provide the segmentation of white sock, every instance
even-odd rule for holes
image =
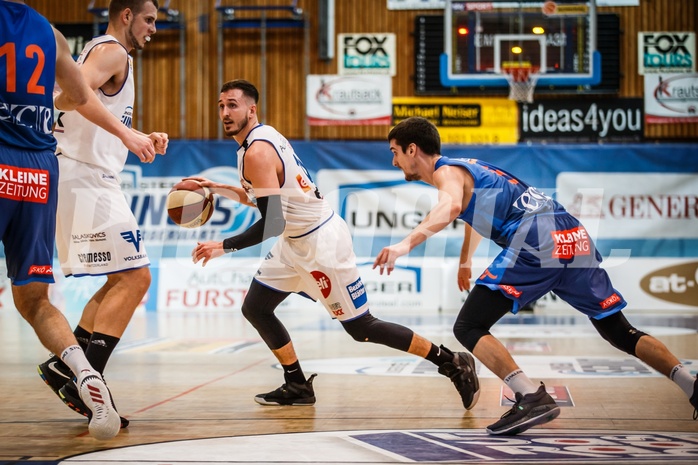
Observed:
[[[73,373],[78,377],[83,370],[93,370],[82,349],[79,345],[72,345],[65,349],[61,355],[61,358],[66,365],[70,368]]]
[[[694,391],[694,386],[696,379],[690,372],[690,371],[681,364],[677,364],[672,370],[669,376],[669,378],[677,384],[686,394],[689,398],[693,395]]]
[[[524,395],[536,392],[538,388],[538,386],[530,380],[526,374],[521,370],[517,369],[505,377],[503,381],[514,393],[518,392]]]

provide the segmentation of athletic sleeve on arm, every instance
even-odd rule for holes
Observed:
[[[257,198],[257,207],[259,208],[262,218],[245,231],[239,235],[224,239],[223,243],[223,247],[226,252],[232,252],[256,245],[272,237],[276,237],[283,233],[286,223],[283,214],[280,195],[272,195],[265,197]]]

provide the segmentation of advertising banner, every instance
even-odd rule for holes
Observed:
[[[516,103],[506,98],[473,99],[463,98],[413,97],[393,97],[392,123],[396,124],[405,119],[412,116],[420,116],[428,119],[439,128],[442,143],[465,144],[512,144],[518,141],[518,113]]]
[[[520,141],[531,142],[539,141],[572,142],[621,141],[638,141],[642,139],[644,130],[643,103],[641,99],[626,99],[571,101],[547,101],[521,104],[520,131]]]
[[[345,75],[383,74],[392,76],[396,76],[396,43],[395,34],[391,33],[380,34],[376,33],[345,33],[338,35],[337,45],[338,49],[338,75]]]
[[[443,10],[446,6],[446,0],[387,0],[387,7],[389,10],[426,9],[438,9]],[[596,0],[596,5],[600,7],[603,6],[613,7],[620,6],[639,6],[640,0]],[[482,1],[480,2],[472,1],[472,8],[489,9],[493,9],[492,5],[493,1]]]
[[[564,172],[557,176],[557,199],[573,214],[584,221],[586,227],[593,236],[605,238],[681,238],[698,237],[698,174],[668,173],[594,173]]]
[[[690,74],[645,74],[644,79],[644,91],[645,119],[647,123],[673,123],[698,122],[698,73]]]
[[[308,75],[307,80],[307,101],[306,112],[309,124],[317,126],[340,125],[389,125],[391,120],[392,78],[386,75],[339,76],[334,75]]]
[[[387,0],[387,10],[406,10],[429,9],[436,9],[443,10],[446,5],[446,0]]]
[[[690,73],[696,71],[696,32],[638,32],[638,74],[643,75],[655,73]]]
[[[558,200],[582,220],[597,245],[615,285],[635,309],[652,311],[681,310],[698,313],[696,274],[698,267],[698,161],[695,144],[593,144],[530,144],[474,146],[442,144],[441,154],[454,158],[477,158],[497,165]],[[402,172],[393,166],[387,141],[292,141],[293,148],[332,207],[347,223],[352,234],[357,261],[372,309],[390,308],[416,312],[457,311],[466,295],[458,291],[454,277],[463,238],[463,222],[456,221],[400,259],[397,273],[381,277],[371,265],[382,248],[399,241],[427,215],[437,202],[438,190],[421,182],[406,182]],[[205,226],[191,230],[179,227],[167,218],[166,199],[171,186],[186,176],[200,175],[221,183],[239,185],[235,141],[172,141],[166,157],[160,157],[152,164],[141,164],[132,154],[121,176],[123,191],[136,218],[151,261],[152,285],[142,304],[146,311],[238,311],[253,275],[276,240],[272,239],[211,261],[206,267],[192,263],[191,253],[197,241],[223,239],[245,231],[260,218],[258,210],[215,195],[215,213]],[[57,284],[51,287],[51,300],[62,309],[80,309],[106,278],[64,278],[57,262],[53,263]],[[474,276],[481,272],[501,249],[490,241],[482,241],[474,256]],[[0,311],[14,311],[7,272],[0,265]],[[323,307],[300,296],[292,296],[283,306],[325,312]],[[550,294],[543,299],[548,308],[569,308],[556,297]]]

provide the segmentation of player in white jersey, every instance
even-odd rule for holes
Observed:
[[[66,276],[106,276],[106,282],[86,304],[74,333],[93,367],[102,373],[132,316],[148,289],[151,279],[149,261],[137,223],[121,189],[119,174],[124,168],[129,148],[144,162],[152,162],[157,153],[165,154],[168,138],[166,133],[144,134],[132,128],[132,115],[135,96],[132,59],[128,53],[134,49],[141,49],[156,31],[155,25],[159,5],[157,0],[111,0],[109,7],[109,23],[105,35],[94,39],[86,45],[78,60],[82,74],[93,91],[87,103],[73,112],[58,114],[54,130],[58,144],[56,152],[60,167],[56,242],[61,269]],[[39,372],[44,380],[70,408],[88,417],[92,414],[76,394],[71,372],[55,355],[39,366]],[[122,418],[122,428],[129,422]]]
[[[259,209],[262,218],[243,233],[220,242],[212,241],[197,244],[192,253],[195,264],[202,260],[204,266],[212,259],[243,248],[252,246],[272,237],[279,237],[253,279],[242,306],[242,313],[258,332],[284,369],[284,384],[276,390],[256,395],[254,400],[263,405],[314,405],[315,399],[313,384],[314,374],[307,380],[302,370],[288,332],[273,311],[291,293],[303,294],[323,303],[330,315],[340,321],[346,331],[357,341],[378,343],[425,358],[439,367],[438,371],[453,380],[466,410],[472,408],[480,395],[473,356],[465,352],[454,353],[443,346],[439,347],[405,327],[377,319],[370,313],[368,299],[356,266],[350,232],[344,220],[332,210],[321,194],[289,142],[273,128],[259,123],[257,115],[258,90],[245,80],[234,80],[223,85],[218,104],[226,135],[238,141],[238,169],[242,187],[229,186],[198,177],[193,178],[217,193]]]

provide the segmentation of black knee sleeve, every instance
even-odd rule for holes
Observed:
[[[410,329],[400,325],[380,320],[369,313],[367,313],[351,321],[341,322],[346,332],[355,340],[359,342],[370,342],[385,345],[406,352],[410,347],[414,333]]]
[[[476,285],[469,294],[455,321],[453,330],[456,338],[462,345],[472,352],[480,339],[485,336],[490,334],[489,329],[502,317],[513,308],[513,301],[504,296],[501,292],[492,290],[485,286]]]
[[[281,322],[274,313],[276,308],[290,293],[277,291],[267,288],[254,279],[242,304],[242,314],[247,320],[257,331],[270,349],[275,350],[285,346],[290,340],[290,336]]]
[[[622,312],[619,311],[615,313],[598,320],[591,319],[592,323],[601,336],[613,346],[633,356],[637,356],[635,350],[638,341],[645,333],[634,328],[626,319]]]

